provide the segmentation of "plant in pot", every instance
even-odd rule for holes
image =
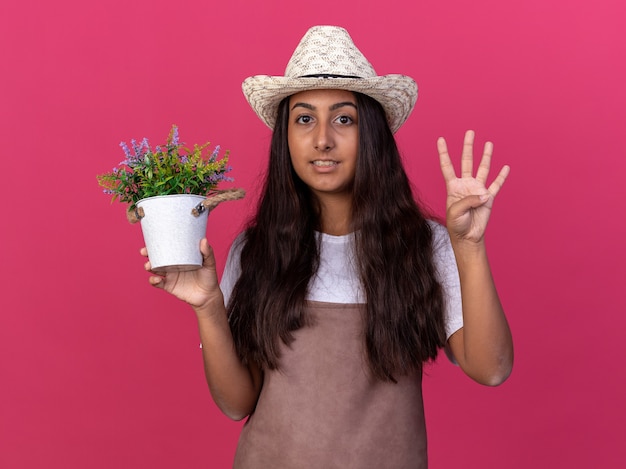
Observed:
[[[216,146],[212,153],[208,149],[210,143],[195,145],[190,149],[180,143],[178,127],[173,125],[165,145],[151,149],[146,137],[139,143],[132,139],[130,148],[125,142],[119,143],[127,157],[109,172],[97,176],[99,185],[103,187],[105,193],[112,195],[112,202],[116,200],[128,204],[127,217],[131,223],[140,222],[151,265],[154,271],[161,272],[191,270],[199,268],[202,264],[202,256],[199,249],[200,240],[206,235],[208,213],[223,201],[241,199],[245,193],[240,189],[217,190],[219,183],[233,180],[226,175],[232,169],[228,164],[229,150],[219,159],[220,147]]]

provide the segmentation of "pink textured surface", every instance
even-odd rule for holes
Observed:
[[[254,206],[266,160],[269,132],[244,101],[239,83],[250,74],[281,74],[300,37],[313,24],[343,24],[379,73],[403,73],[415,77],[420,91],[415,111],[397,135],[409,172],[425,202],[441,214],[445,195],[434,142],[442,134],[458,156],[464,130],[474,128],[478,143],[495,142],[494,165],[511,164],[512,174],[497,199],[487,237],[496,281],[514,333],[517,357],[512,377],[500,388],[477,386],[443,358],[426,372],[424,388],[431,468],[621,467],[626,455],[621,439],[626,432],[624,353],[622,339],[626,325],[623,181],[626,170],[626,39],[623,26],[625,5],[619,0],[553,2],[443,1],[349,2],[320,1],[294,7],[294,2],[115,0],[104,2],[23,0],[4,2],[0,16],[0,132],[2,136],[2,212],[0,251],[0,468],[225,468],[230,466],[241,424],[228,421],[213,405],[205,384],[193,312],[148,284],[139,250],[142,244],[140,226],[128,224],[121,204],[111,205],[96,183],[95,174],[107,171],[124,158],[118,142],[147,136],[154,145],[176,123],[184,143],[212,141],[231,151],[233,185],[248,190],[246,199],[219,206],[211,216],[208,235],[222,269],[228,247]]]

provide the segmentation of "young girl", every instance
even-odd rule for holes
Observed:
[[[235,468],[421,468],[427,467],[426,438],[421,387],[422,366],[443,348],[467,375],[483,385],[499,385],[510,375],[513,358],[512,339],[489,268],[483,237],[493,202],[509,171],[506,165],[487,188],[492,145],[487,143],[475,177],[473,173],[473,132],[466,132],[460,178],[456,177],[443,138],[437,144],[447,191],[447,229],[429,220],[415,202],[393,135],[411,113],[418,93],[414,80],[402,75],[378,76],[343,28],[326,26],[310,28],[296,49],[283,77],[255,76],[243,82],[244,94],[259,117],[273,130],[268,172],[256,215],[232,246],[220,286],[212,251],[205,238],[200,246],[205,262],[201,270],[150,277],[150,282],[189,303],[197,313],[206,377],[214,401],[225,414],[236,420],[249,417],[242,431],[234,463]]]

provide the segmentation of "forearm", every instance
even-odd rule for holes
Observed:
[[[460,277],[464,322],[461,345],[455,352],[457,360],[464,371],[475,380],[484,384],[495,385],[502,383],[510,374],[513,362],[513,347],[511,333],[497,293],[489,265],[485,247],[483,242],[472,244],[460,242],[453,245]]]
[[[206,379],[212,396],[216,404],[224,414],[235,420],[239,420],[247,416],[254,410],[260,389],[260,374],[243,365],[236,352],[233,339],[228,322],[223,300],[221,298],[201,308],[196,308]]]

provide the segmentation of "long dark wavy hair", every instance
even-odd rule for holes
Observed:
[[[444,310],[442,289],[437,280],[433,260],[433,236],[430,224],[416,202],[395,141],[380,104],[368,96],[356,93],[359,145],[353,192],[352,222],[359,273],[367,300],[363,336],[372,375],[380,379],[394,381],[396,376],[422,370],[423,362],[434,359],[445,342]],[[294,331],[307,325],[305,306],[308,285],[319,264],[319,238],[315,232],[320,226],[318,205],[310,190],[299,178],[292,167],[287,138],[289,111],[287,98],[281,102],[271,143],[269,165],[256,216],[248,224],[241,253],[241,275],[234,288],[228,307],[231,327],[237,351],[244,362],[254,361],[267,370],[280,368],[280,342],[292,344]]]

